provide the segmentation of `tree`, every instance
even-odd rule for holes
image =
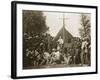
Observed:
[[[45,23],[46,19],[45,21],[46,17],[42,14],[44,13],[40,11],[24,10],[23,11],[23,64],[24,62],[23,67],[26,67],[32,65],[30,59],[26,57],[27,51],[26,53],[26,49],[30,50],[31,51],[39,47],[40,43],[46,39],[43,37],[44,32],[45,34],[48,29],[49,29],[46,25],[46,21]]]
[[[46,17],[42,15],[44,14],[40,11],[35,11],[27,10],[23,10],[23,28],[24,32],[25,32],[30,35],[33,33],[40,33],[45,32],[48,28],[46,25],[45,18],[46,20]]]
[[[91,54],[91,28],[90,17],[84,14],[82,14],[81,17],[81,23],[82,27],[79,29],[81,38],[85,40],[85,42],[86,40],[88,44],[85,46],[85,50],[86,49],[88,50],[86,55],[85,53],[83,57],[85,57],[82,59],[86,62],[83,63],[87,63],[89,66],[91,63],[91,56],[90,58]],[[88,47],[86,47],[86,46],[87,46]],[[83,52],[84,52],[84,51],[83,50]]]
[[[85,39],[86,38],[90,40],[92,38],[90,36],[91,32],[90,27],[91,29],[90,21],[90,17],[88,15],[82,14],[81,15],[81,26],[82,26],[79,30],[80,35],[82,39]]]

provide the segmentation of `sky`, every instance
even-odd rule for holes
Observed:
[[[63,13],[65,16],[64,15],[65,19],[65,26],[66,30],[67,30],[75,37],[80,37],[79,33],[79,29],[81,26],[80,22],[81,23],[80,21],[81,17],[80,18],[81,13],[68,13],[54,12],[43,12],[44,14],[45,17],[46,15],[46,23],[49,28],[49,33],[53,36],[55,37],[59,31],[63,26]]]

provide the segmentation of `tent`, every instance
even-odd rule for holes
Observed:
[[[61,37],[63,39],[64,43],[64,47],[71,47],[72,43],[72,39],[75,38],[71,35],[72,34],[68,32],[65,28],[66,27],[62,27],[60,31],[59,31],[54,39],[54,41],[58,41],[59,37]]]

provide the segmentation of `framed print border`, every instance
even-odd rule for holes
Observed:
[[[97,74],[98,72],[98,7],[96,6],[80,5],[66,4],[49,3],[32,2],[17,1],[12,1],[11,4],[11,78],[15,79],[26,78],[34,78],[43,77],[47,77],[62,76],[74,75],[78,75],[93,74]],[[95,11],[95,39],[96,39],[95,43],[96,41],[95,46],[95,53],[96,57],[94,58],[96,58],[95,62],[96,60],[95,65],[95,71],[88,72],[84,72],[70,73],[53,74],[51,73],[52,74],[41,75],[37,75],[23,76],[17,76],[18,73],[16,72],[18,71],[17,64],[17,57],[18,59],[17,52],[17,47],[18,49],[17,42],[17,37],[18,39],[17,35],[18,37],[17,32],[18,34],[17,25],[18,27],[17,22],[17,18],[18,20],[17,15],[18,17],[17,10],[18,4],[27,5],[37,5],[37,6],[39,5],[44,6],[42,5],[46,6],[50,6],[65,7],[70,7],[75,8],[73,7],[78,8],[84,8],[88,9],[87,8],[91,9],[95,9],[96,13]]]

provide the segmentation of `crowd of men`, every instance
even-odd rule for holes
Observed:
[[[76,40],[76,41],[74,40],[71,47],[64,47],[64,42],[62,38],[60,36],[58,40],[59,41],[54,42],[56,43],[56,47],[53,47],[53,37],[51,40],[51,44],[50,41],[48,43],[48,35],[46,34],[47,35],[42,35],[42,39],[39,35],[35,35],[31,37],[30,36],[26,36],[25,41],[26,39],[25,47],[27,43],[27,46],[28,46],[29,43],[26,42],[30,42],[32,46],[33,44],[34,46],[30,48],[29,47],[26,47],[24,52],[25,56],[23,57],[27,58],[29,64],[31,64],[31,66],[36,67],[44,65],[48,65],[63,64],[69,65],[74,64],[74,65],[79,64],[83,65],[85,64],[90,65],[90,54],[91,48],[89,40],[87,39],[79,40],[81,39]]]

